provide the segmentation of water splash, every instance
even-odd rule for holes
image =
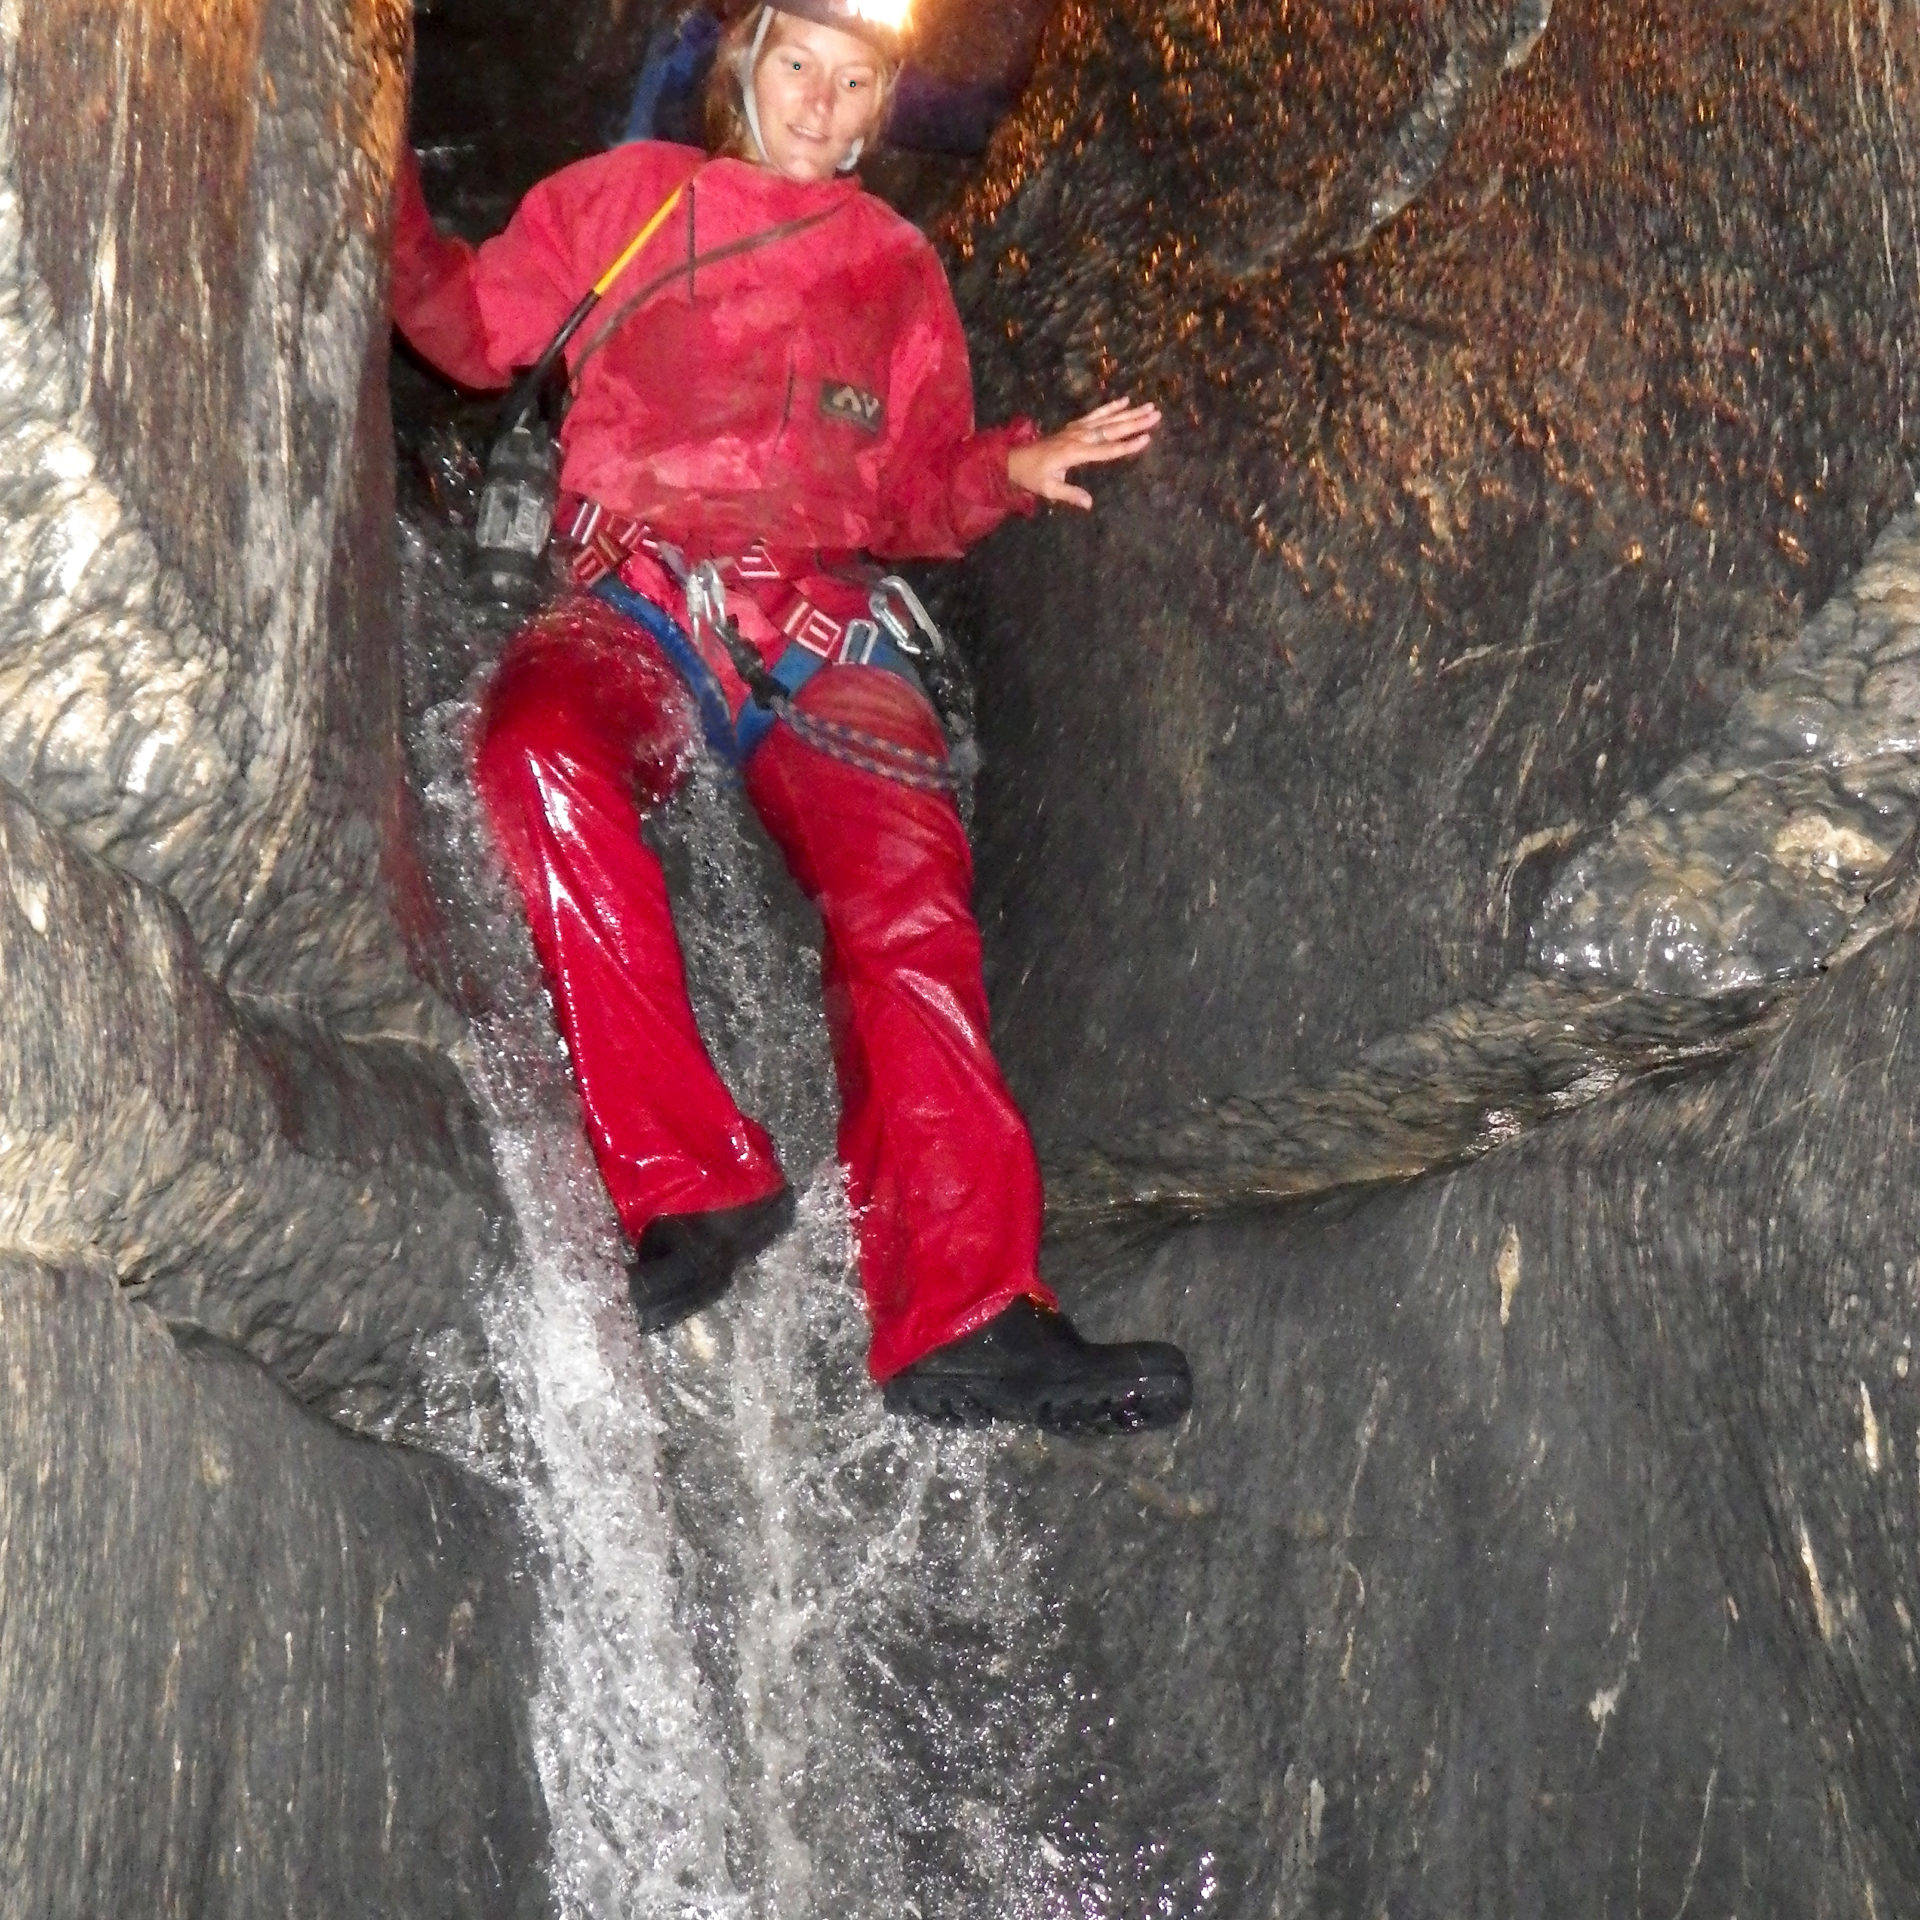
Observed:
[[[751,1268],[726,1302],[666,1338],[644,1342],[630,1324],[618,1232],[581,1136],[572,1088],[521,925],[485,847],[463,766],[474,707],[465,693],[427,705],[413,731],[434,864],[451,914],[460,971],[486,1001],[465,1063],[492,1130],[525,1254],[493,1305],[489,1334],[509,1405],[510,1475],[521,1494],[539,1565],[544,1635],[534,1737],[553,1827],[553,1876],[560,1912],[600,1920],[801,1920],[810,1915],[1055,1920],[1111,1913],[1106,1877],[1052,1794],[1049,1743],[1074,1722],[1041,1567],[1046,1546],[1012,1490],[1022,1442],[918,1430],[887,1416],[864,1371],[866,1323],[850,1268],[850,1218],[832,1147],[831,1079],[803,911],[750,826],[731,783],[704,765],[658,823],[703,1032],[734,1094],[771,1127],[801,1194],[796,1228]],[[485,652],[432,538],[408,535],[410,651],[420,680],[479,675]]]

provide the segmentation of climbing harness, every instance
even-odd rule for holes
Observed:
[[[967,701],[951,697],[966,684],[940,630],[908,582],[895,575],[881,576],[868,586],[869,616],[838,620],[793,587],[760,545],[726,566],[740,579],[773,588],[766,610],[788,643],[770,668],[729,615],[722,563],[710,560],[691,565],[677,548],[588,500],[562,516],[562,539],[571,550],[573,581],[632,619],[653,637],[692,691],[708,744],[727,764],[740,771],[776,724],[785,724],[808,745],[834,759],[911,787],[944,793],[964,803],[979,762]],[[802,689],[827,665],[871,665],[904,679],[933,703],[951,743],[945,756],[929,754],[841,721],[808,712],[795,704]],[[656,559],[682,589],[687,609],[686,626],[620,579],[618,569],[636,551]],[[750,695],[737,717],[699,641],[702,632],[712,635]]]
[[[859,663],[892,672],[924,692],[924,685],[907,658],[878,633],[875,622],[855,621],[855,648],[830,659],[792,643],[769,669],[725,611],[724,587],[712,562],[690,571],[685,582],[690,620],[684,628],[657,604],[609,574],[590,590],[652,636],[693,693],[709,747],[730,767],[741,772],[776,724],[783,724],[813,749],[842,763],[916,789],[941,793],[960,802],[967,794],[979,760],[970,733],[944,756],[930,754],[853,725],[805,711],[795,704],[799,692],[825,665]],[[716,674],[699,647],[698,634],[704,630],[714,635],[750,695],[736,719]]]

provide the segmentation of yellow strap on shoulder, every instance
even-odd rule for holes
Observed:
[[[656,210],[613,264],[594,284],[592,291],[596,299],[603,297],[630,263],[644,248],[670,216],[684,194],[687,183],[683,181]]]

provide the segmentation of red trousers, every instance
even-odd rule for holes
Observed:
[[[823,988],[842,1108],[838,1142],[852,1201],[859,1269],[872,1323],[871,1372],[881,1380],[1025,1296],[1052,1303],[1036,1272],[1042,1194],[1029,1133],[991,1055],[967,842],[952,801],[843,764],[777,726],[747,764],[746,793],[823,921]],[[776,1191],[783,1178],[769,1135],[736,1107],[697,1033],[660,864],[640,835],[641,807],[667,798],[687,769],[698,727],[692,697],[646,633],[597,598],[576,594],[536,618],[511,641],[485,699],[474,771],[487,816],[520,895],[570,1054],[596,1159],[625,1231],[635,1239],[655,1216],[744,1205]],[[897,676],[873,667],[839,666],[822,670],[801,693],[800,707],[933,754],[944,750],[938,721],[923,697]]]

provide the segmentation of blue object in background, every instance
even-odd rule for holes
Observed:
[[[909,64],[903,67],[894,92],[885,131],[888,143],[909,150],[969,157],[983,152],[1000,120],[1014,103],[1014,90],[993,82],[962,83],[945,81]]]
[[[695,5],[658,30],[649,42],[620,141],[624,142],[660,138],[681,139],[697,144],[701,99],[722,31],[721,21],[704,6]]]

